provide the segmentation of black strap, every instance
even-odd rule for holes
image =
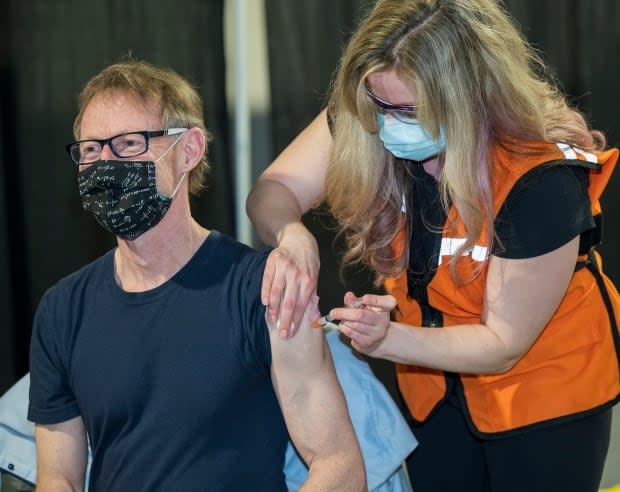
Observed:
[[[605,281],[596,261],[594,249],[589,252],[587,261],[585,262],[585,266],[589,269],[595,278],[605,306],[610,322],[610,324],[618,361],[618,367],[620,372],[620,333],[618,329],[618,325],[610,295],[605,284]]]
[[[583,167],[597,172],[601,171],[603,166],[601,164],[577,159],[565,159],[567,160],[551,161],[549,163],[561,163],[570,166]]]

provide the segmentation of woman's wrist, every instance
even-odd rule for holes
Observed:
[[[280,246],[287,241],[288,238],[293,238],[297,243],[301,238],[305,238],[311,242],[316,243],[316,240],[300,219],[295,221],[291,221],[287,223],[275,233],[276,245]]]

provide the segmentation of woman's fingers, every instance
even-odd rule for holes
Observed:
[[[304,313],[312,296],[316,293],[318,266],[312,261],[304,261],[305,257],[295,258],[284,248],[278,247],[271,252],[266,263],[261,290],[261,302],[267,306],[267,319],[270,324],[275,324],[280,331],[280,336],[284,337],[293,336],[302,321]]]

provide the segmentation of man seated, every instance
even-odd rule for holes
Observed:
[[[204,126],[201,100],[193,88],[176,73],[133,60],[111,65],[90,80],[82,91],[74,131],[77,141],[66,147],[75,166],[83,207],[117,238],[117,247],[52,287],[42,299],[36,313],[31,346],[29,419],[36,423],[37,491],[83,490],[88,442],[92,449],[89,491],[286,491],[283,464],[288,435],[310,469],[302,490],[365,490],[365,473],[361,455],[322,330],[310,327],[319,314],[316,302],[307,309],[298,336],[281,340],[275,327],[267,326],[259,294],[267,251],[256,251],[198,223],[191,217],[189,194],[200,190],[207,167],[205,155],[209,136]]]

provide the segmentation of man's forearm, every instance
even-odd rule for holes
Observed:
[[[40,424],[35,424],[35,434],[37,457],[37,492],[82,492],[84,488],[85,473],[87,465],[87,440],[83,420],[79,416],[57,424],[44,425]]]

